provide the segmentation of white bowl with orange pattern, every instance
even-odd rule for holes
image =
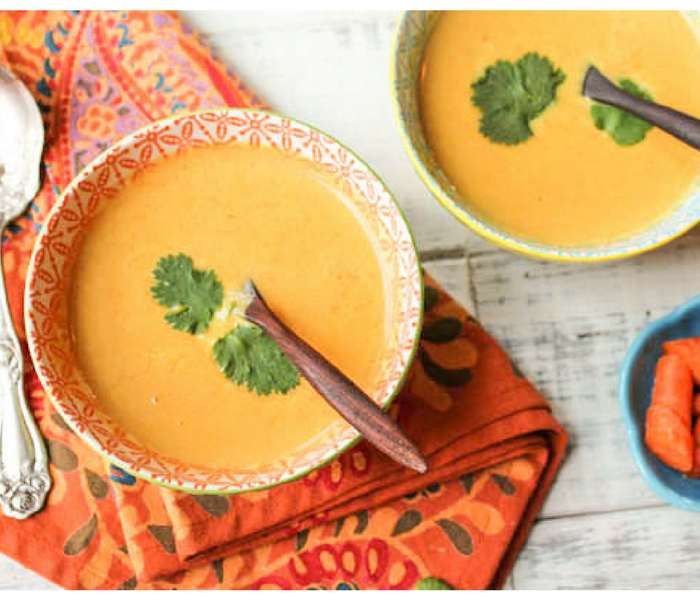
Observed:
[[[392,293],[388,308],[389,338],[379,389],[373,400],[386,409],[400,389],[417,347],[422,318],[422,275],[410,229],[392,195],[370,167],[341,143],[308,125],[289,118],[259,110],[223,108],[176,116],[150,124],[117,142],[82,171],[63,192],[44,223],[32,255],[25,293],[25,317],[29,349],[40,380],[59,413],[80,437],[115,464],[154,483],[197,493],[233,493],[257,490],[291,481],[327,463],[358,440],[357,432],[342,420],[332,426],[312,444],[275,462],[244,472],[187,464],[147,448],[100,409],[98,400],[79,370],[72,346],[67,306],[73,264],[84,232],[105,201],[148,164],[183,148],[235,144],[271,146],[315,162],[334,176],[339,185],[350,185],[363,206],[357,212],[380,255]]]

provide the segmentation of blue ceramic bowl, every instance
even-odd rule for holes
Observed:
[[[650,404],[656,364],[662,353],[663,342],[682,338],[700,336],[700,295],[689,301],[666,316],[648,325],[637,337],[627,352],[622,368],[619,389],[621,409],[626,428],[633,457],[643,476],[655,492],[665,501],[677,507],[691,511],[700,512],[700,479],[692,479],[667,466],[648,450],[644,442],[646,412]]]

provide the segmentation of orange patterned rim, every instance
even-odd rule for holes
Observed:
[[[314,163],[332,175],[339,186],[350,193],[346,195],[373,241],[384,267],[388,294],[388,343],[374,400],[386,409],[399,390],[415,352],[422,319],[422,274],[410,230],[396,202],[374,172],[357,156],[333,138],[304,123],[268,112],[248,109],[214,109],[169,118],[152,123],[119,141],[90,164],[68,185],[45,221],[32,254],[25,293],[25,317],[30,353],[43,387],[67,423],[92,447],[118,465],[155,483],[201,493],[232,493],[260,489],[293,480],[328,462],[359,439],[356,431],[341,419],[293,454],[246,471],[218,469],[183,462],[148,449],[98,408],[94,394],[79,371],[72,349],[68,323],[67,296],[74,261],[85,230],[104,202],[115,195],[137,172],[162,157],[187,149],[223,144],[269,146]]]

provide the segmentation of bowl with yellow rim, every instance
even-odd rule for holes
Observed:
[[[253,109],[220,108],[173,116],[153,123],[121,139],[89,164],[66,188],[47,217],[35,245],[27,277],[25,296],[25,319],[29,349],[40,381],[64,421],[91,447],[105,456],[111,463],[154,483],[195,493],[235,493],[262,489],[294,480],[332,460],[359,440],[358,432],[340,417],[314,438],[288,454],[249,468],[214,467],[172,456],[148,446],[105,410],[79,364],[70,317],[69,293],[76,277],[76,260],[89,229],[95,226],[95,219],[135,177],[143,176],[161,158],[178,155],[190,148],[206,148],[222,145],[254,149],[266,147],[293,158],[307,161],[333,178],[338,189],[348,189],[349,206],[376,250],[383,271],[387,305],[385,343],[378,358],[379,380],[371,398],[386,410],[399,391],[415,354],[422,321],[423,294],[422,275],[410,229],[393,197],[372,169],[348,148],[326,134],[306,124],[281,115]]]
[[[424,50],[442,11],[405,11],[400,17],[396,28],[392,52],[391,77],[393,108],[403,142],[414,168],[429,190],[445,209],[464,225],[491,242],[506,249],[534,258],[562,262],[592,262],[618,259],[642,253],[669,242],[700,222],[700,182],[695,183],[691,192],[659,221],[643,231],[608,243],[582,246],[560,246],[541,243],[512,234],[481,216],[459,192],[440,167],[428,142],[421,121],[418,89],[422,71]],[[696,12],[683,12],[696,36],[700,28],[700,21]]]

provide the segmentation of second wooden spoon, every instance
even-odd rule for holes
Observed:
[[[671,108],[639,98],[622,90],[616,86],[596,68],[591,65],[586,74],[583,85],[583,95],[602,103],[615,106],[643,119],[649,123],[656,126],[696,149],[700,149],[700,120]]]

